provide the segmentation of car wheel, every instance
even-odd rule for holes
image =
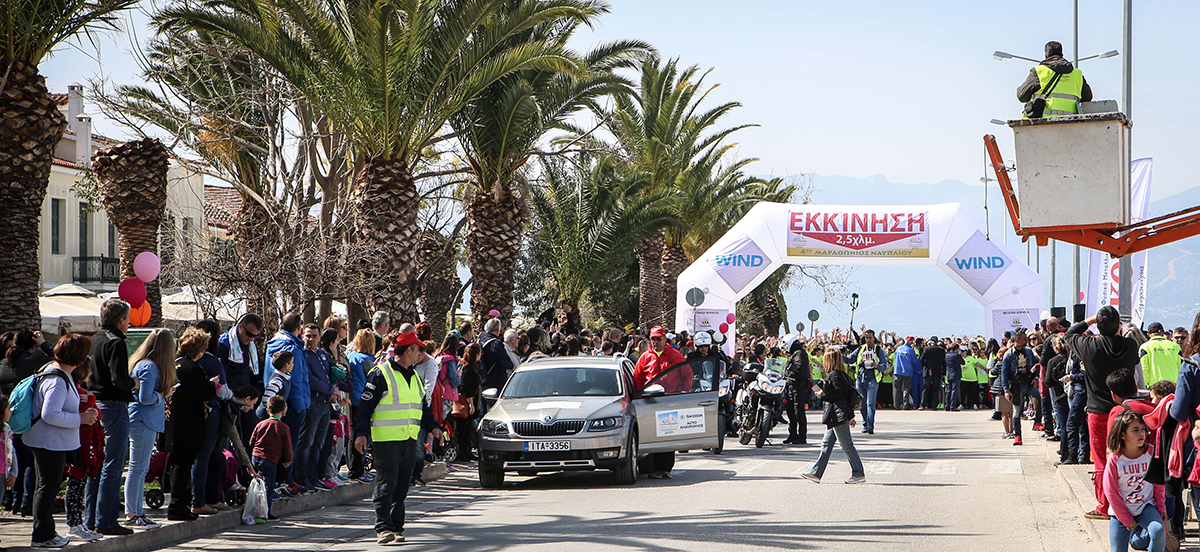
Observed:
[[[720,455],[723,451],[725,436],[725,431],[726,419],[724,414],[718,415],[718,442],[715,448],[711,449],[714,454]]]
[[[630,485],[635,484],[638,476],[638,462],[637,458],[638,452],[638,442],[636,433],[631,433],[626,461],[620,466],[613,471],[617,485]]]
[[[504,477],[504,472],[501,470],[490,470],[483,468],[481,464],[478,470],[479,479],[481,487],[487,489],[494,489],[503,487]]]
[[[773,414],[769,411],[764,411],[760,420],[758,431],[755,441],[756,448],[762,448],[766,441],[773,426]]]

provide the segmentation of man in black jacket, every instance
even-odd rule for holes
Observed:
[[[92,493],[93,486],[88,487],[88,500],[97,504],[95,531],[104,535],[130,535],[134,530],[119,525],[122,473],[126,462],[129,445],[129,426],[128,404],[132,401],[136,381],[129,376],[128,353],[124,335],[130,324],[130,305],[121,299],[110,298],[101,306],[101,331],[92,337],[92,371],[88,381],[88,390],[96,396],[105,435],[105,459],[99,479],[98,490]]]
[[[921,410],[927,409],[936,410],[940,404],[941,386],[941,380],[945,376],[946,364],[946,353],[937,337],[933,336],[920,358],[923,369],[924,383],[924,392]]]
[[[499,336],[503,335],[503,324],[499,318],[491,318],[485,324],[485,333],[479,338],[482,349],[481,357],[483,386],[485,390],[491,388],[501,389],[505,385],[508,375],[515,367],[512,360],[507,351],[504,340]]]
[[[785,375],[789,380],[786,388],[787,392],[786,410],[789,421],[789,437],[783,443],[788,444],[807,444],[807,431],[806,404],[811,393],[812,380],[810,360],[802,339],[798,336],[792,336],[784,343],[790,356],[785,369]]]

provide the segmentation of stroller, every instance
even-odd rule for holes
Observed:
[[[156,449],[151,456],[150,466],[145,479],[146,488],[144,494],[144,502],[147,508],[158,510],[166,503],[166,493],[170,492],[170,470],[175,468],[169,464],[169,457],[166,453]],[[221,481],[219,487],[223,501],[233,507],[239,507],[245,503],[246,495],[246,489],[239,479],[241,465],[232,452],[227,450],[223,450],[224,468],[221,472]]]

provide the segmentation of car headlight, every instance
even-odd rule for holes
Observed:
[[[590,422],[588,431],[606,431],[622,427],[624,422],[623,417],[619,416],[611,417],[596,419]]]
[[[499,420],[484,419],[481,428],[484,433],[499,435],[509,435],[509,430],[507,422]]]

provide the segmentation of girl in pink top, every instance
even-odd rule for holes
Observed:
[[[1141,414],[1132,410],[1126,410],[1113,418],[1107,442],[1108,456],[1104,474],[1103,490],[1109,500],[1110,530],[1110,543],[1112,552],[1127,552],[1132,532],[1146,531],[1149,536],[1149,552],[1164,552],[1166,544],[1166,534],[1163,520],[1166,516],[1165,507],[1165,488],[1161,485],[1147,483],[1145,479],[1152,457],[1147,440],[1148,431]]]

